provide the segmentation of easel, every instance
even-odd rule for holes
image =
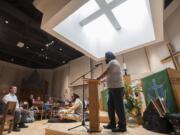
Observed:
[[[172,60],[176,70],[180,70],[180,65],[177,59],[178,56],[180,56],[180,51],[178,51],[176,52],[173,46],[173,44],[172,46],[169,42],[167,45],[170,55],[170,56],[167,57],[161,60],[162,63],[164,63],[170,60]]]

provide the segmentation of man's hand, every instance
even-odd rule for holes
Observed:
[[[98,77],[95,79],[100,81],[101,79],[102,78]]]

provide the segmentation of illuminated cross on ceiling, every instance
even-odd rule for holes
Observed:
[[[115,28],[115,29],[120,30],[121,28],[121,27],[118,21],[112,12],[112,8],[113,9],[126,1],[127,0],[115,0],[109,3],[108,3],[104,0],[95,0],[98,5],[99,5],[100,9],[89,16],[81,21],[80,24],[82,26],[84,26],[96,19],[104,14],[105,14],[108,19],[110,22]]]

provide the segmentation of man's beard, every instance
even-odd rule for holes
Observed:
[[[110,60],[106,59],[105,61],[107,65],[108,64]]]

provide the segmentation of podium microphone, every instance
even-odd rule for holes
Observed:
[[[97,67],[103,64],[104,63],[99,63],[94,66]]]

